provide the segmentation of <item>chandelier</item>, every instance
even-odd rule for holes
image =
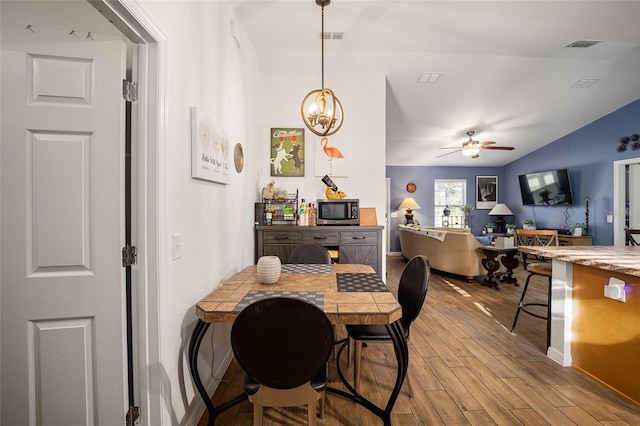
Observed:
[[[314,90],[308,93],[302,101],[301,110],[301,114],[306,127],[318,136],[327,136],[336,133],[342,125],[344,116],[342,106],[337,98],[331,89],[325,87],[324,80],[324,7],[330,4],[330,0],[316,0],[316,4],[322,7],[321,40],[322,88]]]

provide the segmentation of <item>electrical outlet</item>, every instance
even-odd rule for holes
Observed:
[[[176,234],[172,235],[172,259],[174,260],[178,259],[182,257],[182,235],[180,234]]]

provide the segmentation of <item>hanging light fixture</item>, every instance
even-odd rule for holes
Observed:
[[[322,10],[321,39],[322,87],[308,93],[303,100],[301,107],[301,114],[306,127],[318,136],[327,136],[336,133],[342,125],[344,116],[342,107],[339,101],[331,89],[325,87],[324,80],[324,7],[330,4],[330,0],[316,0],[316,4],[320,6]]]
[[[479,147],[479,143],[475,141],[470,141],[463,144],[463,148],[462,151],[463,155],[473,158],[477,158],[479,155],[480,148]]]

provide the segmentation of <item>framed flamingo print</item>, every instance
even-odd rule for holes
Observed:
[[[300,177],[304,176],[304,168],[305,164],[304,151],[304,128],[271,128],[270,139],[270,168],[272,177]]]
[[[336,177],[346,177],[349,175],[350,157],[348,139],[346,132],[344,130],[339,133],[329,136],[320,137],[316,136],[314,139],[315,176],[322,176],[326,175]]]

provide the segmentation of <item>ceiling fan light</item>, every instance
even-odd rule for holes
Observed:
[[[479,155],[480,148],[479,147],[479,143],[474,141],[470,141],[464,144],[463,143],[462,154],[464,155],[473,158],[477,158]]]

